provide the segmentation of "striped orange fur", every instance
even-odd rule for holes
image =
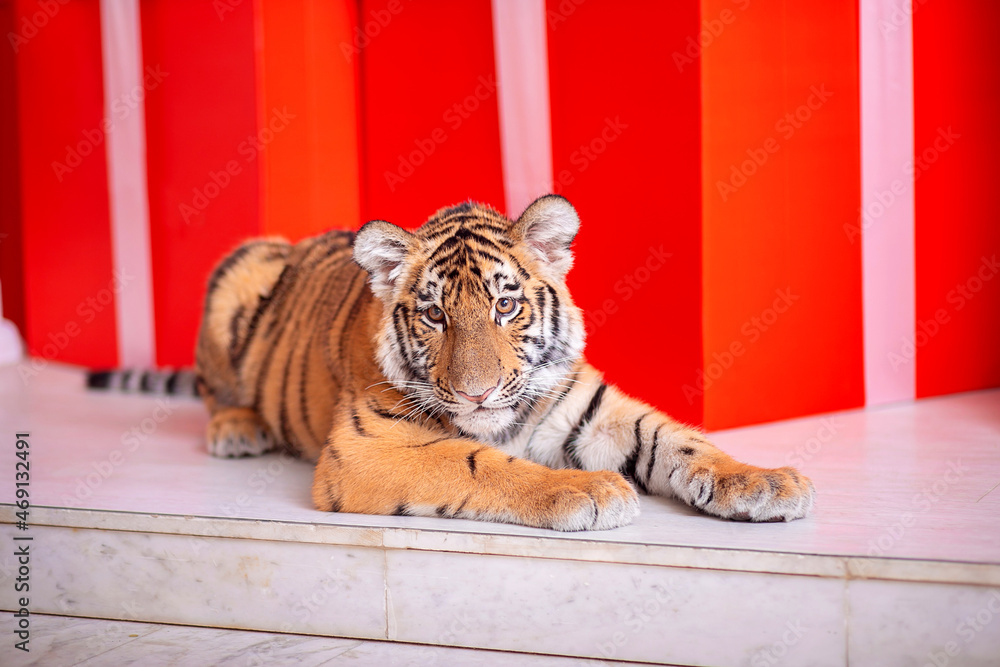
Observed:
[[[584,360],[583,319],[563,280],[572,263],[571,244],[580,225],[575,209],[558,195],[539,198],[515,221],[486,206],[468,203],[439,211],[412,234],[383,220],[368,223],[358,233],[332,232],[292,245],[278,238],[246,242],[220,263],[211,277],[197,349],[197,366],[203,398],[212,415],[208,429],[208,451],[217,456],[252,455],[279,448],[316,461],[312,497],[318,509],[331,511],[459,517],[568,530],[611,528],[629,523],[638,512],[637,491],[675,497],[714,516],[751,521],[791,520],[805,515],[813,503],[813,485],[793,468],[761,469],[736,461],[711,444],[703,435],[617,390]]]

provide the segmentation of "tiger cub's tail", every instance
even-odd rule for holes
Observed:
[[[102,390],[161,395],[199,397],[198,387],[200,380],[193,369],[171,369],[149,370],[127,369],[102,369],[88,371],[86,375],[86,388],[94,390]]]

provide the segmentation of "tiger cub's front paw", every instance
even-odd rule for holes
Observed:
[[[789,521],[806,516],[814,504],[815,489],[811,481],[793,468],[766,469],[735,462],[722,466],[692,466],[678,493],[685,502],[708,513],[732,520],[759,522]]]
[[[267,426],[254,411],[248,408],[224,408],[215,413],[208,424],[207,433],[207,445],[209,454],[216,457],[229,458],[259,455],[275,449],[276,445]]]
[[[610,529],[629,524],[639,514],[639,501],[636,492],[620,474],[608,471],[592,472],[573,470],[554,470],[546,485],[540,492],[538,502],[542,515],[540,525],[561,531],[598,530]]]

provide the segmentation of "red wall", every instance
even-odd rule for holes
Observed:
[[[109,212],[103,123],[104,105],[98,1],[94,0],[58,5],[59,11],[33,31],[23,27],[39,10],[38,3],[22,0],[16,3],[16,23],[28,40],[17,45],[17,95],[20,136],[21,201],[23,220],[24,295],[27,308],[24,335],[31,355],[80,364],[113,365],[117,362],[114,295],[117,284],[112,271]]]
[[[550,0],[547,4],[552,119],[553,167],[556,190],[575,203],[583,221],[576,243],[577,261],[569,276],[570,290],[587,315],[588,359],[606,373],[608,380],[686,422],[702,423],[702,396],[684,397],[683,384],[692,381],[702,364],[700,80],[698,62],[678,69],[671,58],[699,28],[698,4],[628,2],[579,4]]]
[[[0,144],[6,148],[0,152],[0,216],[0,286],[2,290],[3,317],[15,323],[23,332],[25,326],[25,310],[23,276],[21,191],[20,150],[16,54],[13,48],[1,48],[0,53]],[[7,35],[18,32],[14,0],[0,0],[0,34]]]
[[[213,265],[240,241],[260,234],[260,143],[257,122],[253,2],[239,3],[220,16],[214,4],[151,0],[141,3],[143,66],[164,73],[160,82],[146,94],[147,155],[157,360],[160,365],[191,364],[206,282]]]
[[[976,2],[922,3],[914,14],[915,172],[919,174],[915,186],[916,222],[916,299],[917,395],[927,396],[992,387],[1000,385],[1000,263],[1000,219],[996,196],[997,155],[1000,148],[1000,50],[995,31],[1000,23],[1000,4]]]
[[[365,29],[370,41],[361,51],[362,102],[364,135],[363,217],[384,219],[407,228],[417,227],[439,208],[470,199],[490,204],[502,212],[504,203],[490,0],[441,0],[431,3],[396,3],[383,1],[362,1],[359,20],[362,26],[385,23],[384,27]],[[401,8],[393,14],[388,7]]]
[[[861,246],[842,232],[861,208],[858,4],[788,3],[777,0],[688,0],[672,3],[546,0],[548,65],[554,181],[583,217],[570,288],[587,315],[588,355],[613,383],[686,421],[720,428],[864,405]],[[491,0],[367,0],[195,3],[148,0],[141,3],[142,60],[149,76],[144,96],[157,363],[190,365],[207,275],[221,256],[248,236],[279,233],[295,239],[332,227],[355,227],[373,217],[415,228],[440,207],[472,199],[505,208]],[[0,56],[0,131],[7,149],[0,158],[0,270],[6,314],[21,326],[32,355],[94,366],[117,364],[115,299],[104,131],[104,97],[98,0],[74,0],[34,27],[40,5],[32,0],[0,0],[0,27],[14,47]],[[998,6],[960,0],[917,4],[913,15],[916,167],[916,395],[927,396],[1000,385],[1000,266],[1000,227],[992,196],[993,157],[1000,151],[1000,59],[991,30],[1000,23]]]
[[[281,235],[293,241],[335,227],[357,228],[361,223],[360,200],[360,112],[358,67],[360,59],[351,48],[358,9],[354,2],[318,0],[287,0],[262,4],[257,26],[263,42],[258,51],[258,123],[265,128],[279,109],[295,115],[268,146],[261,163],[263,233]]]
[[[843,222],[855,220],[860,206],[859,46],[856,7],[838,3],[789,3],[767,0],[739,5],[728,0],[703,2],[704,19],[720,21],[719,34],[705,47],[701,57],[704,130],[704,245],[706,426],[714,429],[864,405],[861,279],[861,244],[852,244],[842,231]]]

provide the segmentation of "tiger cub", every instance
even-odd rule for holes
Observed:
[[[742,521],[786,521],[805,516],[813,503],[812,483],[792,468],[763,469],[738,462],[711,444],[705,436],[617,390],[583,359],[584,323],[563,282],[573,260],[571,244],[579,228],[579,217],[567,199],[552,195],[535,200],[515,222],[484,205],[469,203],[441,210],[413,233],[384,221],[369,222],[356,233],[334,231],[293,245],[275,238],[246,242],[217,266],[210,279],[196,356],[202,396],[211,414],[207,435],[209,453],[222,457],[254,455],[278,448],[316,461],[312,494],[316,507],[324,511],[450,517],[514,523],[566,531],[615,528],[629,523],[640,512],[636,491],[673,497],[709,514]]]

